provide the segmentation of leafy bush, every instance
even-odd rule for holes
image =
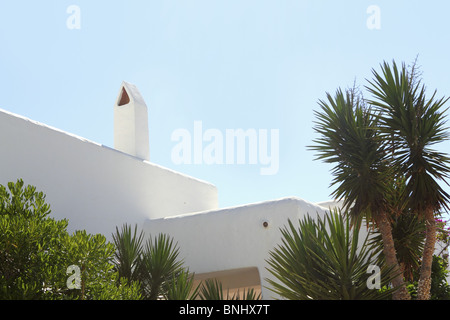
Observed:
[[[135,284],[119,281],[119,275],[113,268],[112,260],[115,249],[114,245],[108,242],[102,234],[90,235],[83,231],[77,231],[71,235],[67,232],[68,220],[55,220],[49,216],[51,212],[50,207],[45,201],[45,196],[42,192],[38,192],[34,186],[25,186],[23,180],[19,179],[16,183],[9,182],[7,187],[0,185],[0,262],[0,299],[135,299],[139,299],[140,295]],[[67,281],[71,274],[67,272],[70,265],[78,266],[80,270],[81,287],[77,289],[72,289],[68,287]]]
[[[431,294],[431,300],[450,300],[450,285],[448,284],[446,279],[449,273],[448,268],[448,261],[440,256],[435,255],[433,258],[431,278],[432,279],[430,292]],[[414,278],[412,282],[408,285],[408,289],[413,299],[417,298],[418,281],[419,275],[417,271],[414,274]]]

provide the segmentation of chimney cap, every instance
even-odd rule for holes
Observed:
[[[125,105],[131,102],[133,102],[139,104],[146,105],[146,104],[142,96],[139,91],[135,85],[125,81],[123,81],[117,98],[116,101],[116,105],[119,106]]]

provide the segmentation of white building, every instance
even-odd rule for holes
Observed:
[[[186,265],[195,274],[198,281],[211,277],[218,278],[229,291],[252,287],[261,292],[264,300],[274,296],[266,287],[268,253],[280,243],[280,229],[286,225],[288,219],[296,221],[307,214],[324,214],[326,207],[293,197],[227,208],[218,208],[217,190],[214,185],[154,164],[150,162],[147,106],[136,87],[125,82],[121,86],[114,108],[114,149],[59,130],[0,109],[0,185],[22,178],[26,184],[34,185],[46,194],[53,216],[58,219],[69,218],[69,231],[84,229],[90,233],[101,233],[110,240],[115,228],[124,224],[136,224],[145,231],[146,235],[155,235],[162,232],[170,235],[177,241]]]

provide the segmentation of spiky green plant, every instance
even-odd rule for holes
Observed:
[[[116,226],[116,232],[113,236],[113,240],[116,247],[114,258],[114,262],[120,278],[124,277],[130,281],[140,280],[140,275],[141,269],[143,248],[142,247],[144,236],[142,230],[138,235],[137,224],[132,232],[131,225],[124,224],[120,230]]]
[[[120,231],[117,227],[116,232],[113,237],[116,248],[114,263],[116,268],[119,272],[120,278],[124,278],[130,281],[139,281],[143,299],[151,300],[155,300],[165,296],[167,287],[165,283],[182,270],[183,262],[179,257],[179,248],[177,243],[175,243],[173,238],[166,234],[161,233],[153,238],[150,236],[145,242],[143,231],[138,234],[137,225],[132,232],[130,225],[124,225]]]
[[[231,295],[229,291],[224,289],[221,281],[214,278],[203,280],[203,282],[200,285],[199,298],[202,300],[261,300],[261,293],[257,294],[253,288],[248,289],[244,289],[241,294],[239,291]]]
[[[391,222],[395,247],[399,263],[403,271],[406,280],[412,281],[413,273],[420,269],[421,255],[423,251],[425,236],[425,223],[415,215],[410,213],[406,213],[392,218]],[[381,240],[381,235],[375,231],[374,236],[369,244],[373,249],[377,253],[381,253],[383,248],[383,244]],[[381,254],[379,256],[379,264],[384,263],[384,256]]]
[[[175,274],[182,270],[183,261],[179,259],[179,249],[178,244],[174,242],[174,239],[167,235],[162,233],[152,238],[150,237],[145,244],[142,259],[142,268],[141,283],[143,284],[144,298],[150,300],[156,300],[165,295],[163,284],[171,278],[173,274]]]
[[[369,82],[368,90],[373,94],[373,98],[370,102],[377,110],[379,114],[379,130],[394,146],[392,164],[400,169],[407,179],[405,196],[412,211],[425,219],[426,225],[426,238],[423,251],[418,293],[418,299],[429,299],[430,295],[432,258],[436,239],[436,231],[435,214],[441,210],[449,208],[450,195],[446,192],[439,183],[449,178],[450,170],[450,159],[447,153],[432,149],[433,146],[448,139],[449,135],[445,117],[446,111],[444,107],[449,98],[437,98],[435,90],[430,98],[426,98],[426,89],[418,77],[415,63],[409,71],[404,63],[400,69],[394,61],[392,66],[385,62],[381,66],[381,72],[373,71],[374,80]]]
[[[359,93],[354,89],[344,92],[339,89],[334,97],[327,93],[327,101],[319,101],[322,110],[315,112],[316,118],[314,130],[320,135],[310,148],[317,152],[317,159],[334,165],[332,172],[334,178],[331,185],[336,187],[332,194],[334,198],[344,201],[344,206],[355,220],[364,217],[368,222],[374,220],[383,239],[386,264],[398,271],[398,275],[393,281],[393,286],[401,288],[394,295],[394,299],[410,299],[397,260],[389,217],[390,207],[386,198],[391,186],[395,171],[388,158],[389,154],[389,145],[378,130],[378,118]]]
[[[172,274],[172,277],[167,280],[164,284],[164,294],[166,300],[194,300],[198,297],[199,293],[200,285],[194,286],[194,274],[190,273],[188,269],[182,269],[180,272]]]
[[[368,283],[370,275],[369,266],[375,263],[375,255],[367,246],[369,234],[361,238],[359,225],[355,225],[352,229],[349,216],[335,209],[323,218],[307,216],[299,220],[297,228],[290,219],[287,226],[282,229],[282,243],[270,252],[270,257],[267,261],[269,266],[268,271],[275,277],[267,279],[271,287],[269,289],[283,298],[291,300],[353,300],[388,299],[396,289],[390,288],[389,285],[396,276],[392,269],[385,266],[380,266],[380,279],[379,286],[387,289],[383,291],[369,288]]]

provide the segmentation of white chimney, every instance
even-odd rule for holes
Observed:
[[[148,114],[147,107],[142,97],[135,85],[123,81],[118,97],[114,106],[114,148],[121,151],[145,160],[149,160],[149,141],[148,118]]]

